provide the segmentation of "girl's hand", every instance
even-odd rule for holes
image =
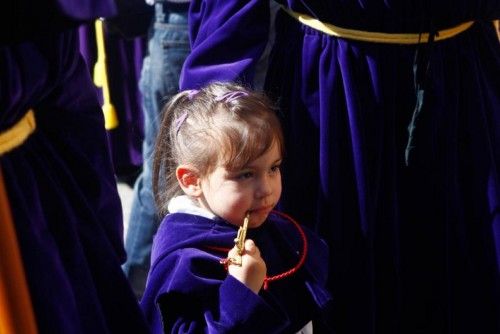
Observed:
[[[244,284],[257,295],[263,284],[267,271],[266,264],[260,255],[260,251],[253,241],[254,240],[247,239],[244,246],[245,246],[243,254],[241,255],[242,259],[242,265],[238,266],[233,264],[229,264],[228,269],[228,273]],[[233,247],[228,254],[228,258],[234,258],[237,254],[237,248]]]

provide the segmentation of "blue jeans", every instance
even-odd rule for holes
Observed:
[[[139,87],[143,97],[143,105],[145,132],[145,138],[143,144],[143,156],[144,160],[143,169],[135,184],[127,236],[125,243],[125,248],[127,252],[127,261],[122,267],[136,295],[140,299],[143,293],[150,264],[150,260],[152,241],[160,222],[160,218],[157,214],[152,191],[152,153],[161,118],[161,110],[170,97],[178,92],[179,88],[178,83],[181,70],[184,61],[189,52],[188,21],[188,10],[189,4],[177,4],[155,3],[155,19],[149,39],[148,46],[148,56],[144,58]]]

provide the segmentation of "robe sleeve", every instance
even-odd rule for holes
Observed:
[[[263,0],[193,0],[190,9],[189,20],[190,30],[191,52],[185,61],[180,80],[180,86],[181,90],[198,88],[214,81],[237,81],[244,84],[252,85],[256,64],[265,49],[269,34],[269,1]]]
[[[148,284],[141,304],[152,327],[153,333],[197,333],[201,332],[217,334],[224,333],[271,333],[280,332],[289,322],[283,311],[279,309],[271,299],[255,294],[243,284],[227,273],[218,262],[218,258],[196,249],[184,249],[170,254],[154,266],[148,279]]]

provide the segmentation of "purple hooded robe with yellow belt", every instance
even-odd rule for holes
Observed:
[[[0,34],[0,135],[12,128],[30,109],[34,111],[35,129],[22,144],[0,155],[0,161],[32,304],[39,333],[147,333],[148,329],[136,300],[121,270],[120,264],[124,261],[122,214],[108,148],[102,112],[86,66],[80,54],[76,27],[80,22],[115,13],[112,1],[57,0],[49,3],[45,1],[12,1],[6,11],[3,5],[0,17],[3,24],[10,23]]]
[[[405,44],[363,41],[333,36],[300,22],[282,9],[275,20],[276,35],[269,62],[265,89],[280,103],[287,150],[283,168],[283,191],[281,209],[313,227],[330,246],[329,287],[335,301],[332,315],[337,333],[500,333],[500,101],[500,45],[491,20],[500,18],[500,2],[495,0],[471,1],[459,0],[393,1],[371,0],[279,0],[284,7],[332,25],[357,31],[406,34],[430,33],[437,40],[418,44]],[[193,89],[215,80],[237,80],[251,84],[255,66],[268,40],[269,2],[264,0],[192,0],[190,20],[192,51],[185,64],[180,88]],[[475,21],[469,28],[450,38],[438,41],[437,33],[469,21]]]

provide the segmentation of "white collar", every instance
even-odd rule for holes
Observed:
[[[193,199],[186,195],[181,195],[173,198],[169,201],[168,208],[169,213],[184,213],[191,214],[204,217],[210,219],[214,219],[218,217],[208,210],[201,207],[196,203]]]

